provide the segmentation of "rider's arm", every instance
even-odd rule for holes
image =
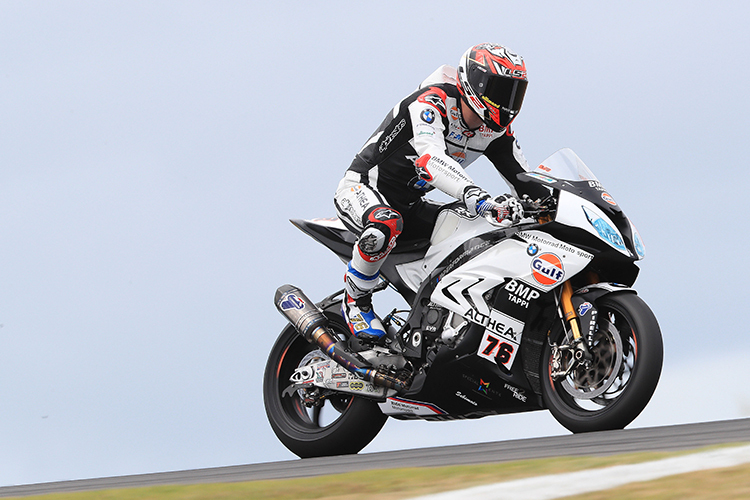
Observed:
[[[437,87],[429,87],[418,99],[409,104],[408,108],[413,128],[413,146],[418,156],[415,166],[419,176],[429,184],[443,192],[459,200],[463,199],[464,190],[469,186],[474,185],[473,181],[459,164],[446,153],[445,133],[447,124],[446,107],[445,101],[447,97],[443,91]]]
[[[500,174],[511,187],[514,195],[519,196],[526,194],[532,199],[544,198],[548,196],[549,192],[543,187],[537,184],[518,181],[517,174],[530,171],[528,163],[512,131],[508,128],[506,133],[491,142],[485,151],[484,154],[491,162]]]

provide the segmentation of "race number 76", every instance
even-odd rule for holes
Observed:
[[[503,364],[506,368],[510,368],[515,357],[516,349],[518,345],[491,333],[485,332],[484,336],[480,344],[477,355],[491,361],[495,361],[499,364]]]

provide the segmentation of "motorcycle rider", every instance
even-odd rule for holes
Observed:
[[[484,43],[469,48],[461,58],[457,69],[444,64],[425,80],[416,91],[399,102],[357,154],[338,186],[334,202],[339,218],[358,238],[345,274],[345,292],[341,310],[353,335],[366,342],[375,343],[385,335],[384,327],[373,311],[371,299],[372,291],[379,279],[379,269],[399,238],[418,239],[430,237],[440,205],[424,198],[426,192],[435,188],[463,202],[471,216],[491,215],[508,226],[523,217],[523,209],[517,197],[518,193],[537,198],[526,187],[517,181],[516,174],[528,170],[528,164],[510,128],[521,107],[528,82],[524,59],[501,45]],[[488,158],[516,194],[493,198],[464,172],[464,168],[482,154]]]

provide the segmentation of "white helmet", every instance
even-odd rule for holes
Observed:
[[[505,129],[513,120],[520,110],[528,83],[525,64],[522,57],[500,45],[485,43],[471,47],[463,55],[458,66],[458,87],[464,99],[490,129],[499,132]]]

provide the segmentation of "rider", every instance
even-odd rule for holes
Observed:
[[[456,69],[446,65],[440,67],[422,83],[416,91],[397,104],[355,157],[338,186],[334,200],[338,215],[346,227],[359,236],[345,275],[345,292],[342,305],[343,314],[353,335],[368,342],[376,342],[385,335],[383,325],[374,313],[371,300],[372,290],[378,282],[380,268],[402,232],[408,239],[429,238],[440,206],[423,198],[426,191],[436,188],[463,202],[472,216],[489,214],[509,225],[520,220],[524,211],[517,198],[509,194],[494,198],[472,181],[462,168],[484,154],[517,193],[533,195],[517,181],[516,174],[528,170],[528,164],[510,128],[511,123],[520,110],[528,82],[523,58],[503,46],[487,43],[473,46],[464,53]]]

